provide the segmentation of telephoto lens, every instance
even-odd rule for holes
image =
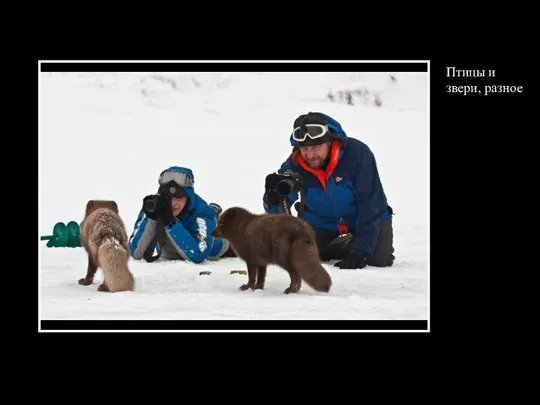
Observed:
[[[276,188],[277,193],[281,196],[288,196],[292,191],[295,185],[294,181],[290,179],[283,179],[285,180],[281,180],[277,183]]]

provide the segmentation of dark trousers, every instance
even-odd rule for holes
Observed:
[[[316,233],[316,239],[322,261],[336,260],[343,260],[352,249],[352,235],[340,236],[337,232],[320,229],[315,229]],[[392,265],[395,258],[394,254],[393,239],[393,231],[392,222],[388,220],[383,220],[380,224],[380,228],[376,248],[368,262],[368,265],[376,267],[388,267]]]

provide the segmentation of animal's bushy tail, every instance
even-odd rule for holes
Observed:
[[[329,292],[332,284],[331,276],[320,263],[319,254],[316,244],[311,240],[303,237],[293,240],[291,244],[290,257],[291,266],[308,285],[316,291],[321,292]]]
[[[128,266],[129,254],[124,247],[120,244],[116,238],[108,238],[100,247],[97,254],[99,263],[104,275],[104,281],[110,292],[133,291],[135,282],[133,276],[130,271]]]

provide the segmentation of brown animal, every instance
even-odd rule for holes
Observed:
[[[134,290],[134,278],[128,267],[129,254],[128,239],[124,224],[118,213],[118,207],[115,201],[109,200],[89,200],[86,206],[85,217],[81,223],[81,230],[80,235],[81,243],[88,255],[88,265],[86,277],[77,281],[81,285],[91,285],[98,267],[102,269],[105,281],[98,287],[98,291],[114,292]]]
[[[329,292],[332,282],[329,274],[320,263],[319,254],[315,239],[315,234],[313,229],[301,219],[290,215],[268,214],[254,214],[241,207],[232,207],[224,211],[219,218],[216,228],[211,232],[212,236],[227,240],[239,258],[245,261],[248,269],[248,283],[241,286],[239,290],[256,289],[263,289],[266,277],[267,265],[272,264],[278,265],[288,272],[291,280],[289,287],[283,292],[287,294],[299,291],[303,280],[316,291],[323,292]]]

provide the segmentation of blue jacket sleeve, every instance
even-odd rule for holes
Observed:
[[[263,207],[266,213],[284,214],[284,211],[280,204],[273,204],[269,201],[268,196],[266,190],[263,196]],[[289,157],[281,166],[277,173],[282,174],[288,170],[292,170],[292,163]],[[291,206],[295,203],[298,198],[298,192],[294,191],[287,196],[289,202]]]
[[[366,147],[362,149],[360,159],[357,163],[356,170],[356,175],[354,181],[354,186],[357,197],[358,205],[358,217],[355,235],[354,235],[352,251],[364,255],[370,258],[375,250],[378,238],[381,219],[384,213],[384,198],[384,194],[377,167],[374,155],[371,150]]]
[[[196,225],[191,233],[180,222],[176,222],[172,227],[168,226],[165,227],[166,232],[170,235],[174,246],[180,255],[192,262],[198,264],[202,262],[210,256],[214,240],[210,233],[216,226],[216,221],[214,217],[207,217],[197,216],[195,220]]]

